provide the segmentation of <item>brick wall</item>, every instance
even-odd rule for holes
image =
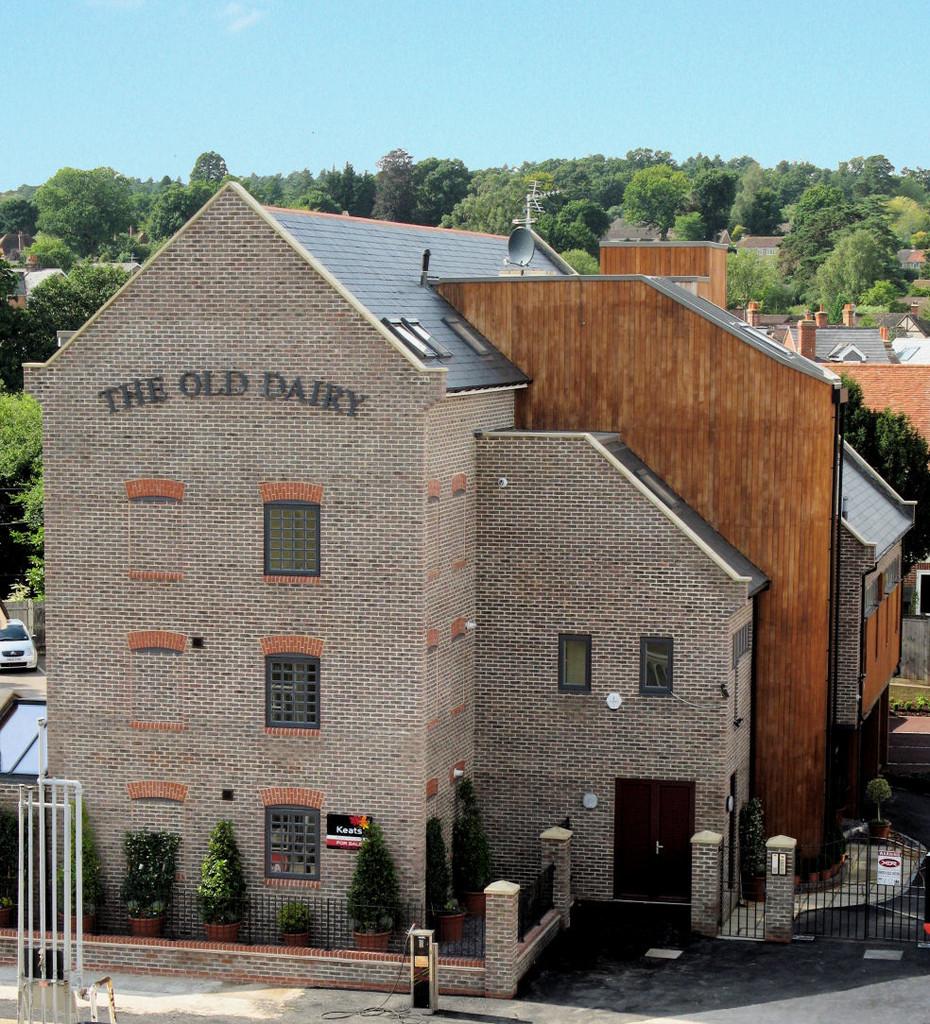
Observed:
[[[875,566],[875,545],[864,545],[846,529],[840,529],[840,589],[838,613],[839,619],[839,643],[837,653],[836,724],[855,726],[859,719],[859,690],[861,670],[861,641],[863,576]]]
[[[726,832],[725,804],[731,770],[748,781],[749,707],[742,726],[734,728],[733,697],[723,700],[720,685],[733,685],[732,633],[752,613],[744,584],[732,581],[581,437],[514,436],[479,440],[479,482],[477,777],[491,837],[496,876],[522,881],[539,871],[535,842],[541,831],[570,814],[573,828],[573,890],[581,898],[612,897],[614,784],[617,777],[695,780],[695,828]],[[674,698],[639,695],[639,637],[658,634],[674,636]],[[557,646],[560,631],[592,634],[592,693],[558,693]],[[739,668],[741,699],[749,699],[749,658]],[[582,810],[581,797],[588,789],[599,795],[597,810]],[[607,709],[604,698],[614,690],[624,699],[618,712]]]

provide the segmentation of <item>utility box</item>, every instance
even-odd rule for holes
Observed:
[[[411,994],[411,1007],[431,1016],[438,1008],[438,947],[434,940],[434,931],[429,929],[417,929],[410,932]]]

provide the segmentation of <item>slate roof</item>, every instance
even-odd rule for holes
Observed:
[[[849,346],[855,346],[865,357],[867,363],[889,363],[893,361],[877,328],[859,328],[828,327],[816,329],[816,356],[819,361],[838,361],[842,359],[841,352]],[[852,357],[859,361],[858,357]]]
[[[611,224],[601,241],[656,241],[660,239],[660,232],[650,226],[633,224],[621,218],[616,218]],[[673,232],[670,232],[670,237],[673,237]]]
[[[844,521],[865,541],[875,546],[875,558],[879,558],[908,532],[914,521],[915,503],[903,500],[858,454],[849,444],[844,442],[844,454],[842,492]]]
[[[768,586],[769,580],[764,573],[723,537],[697,512],[675,492],[637,455],[616,435],[608,435],[599,438],[606,448],[623,466],[640,480],[659,501],[737,573],[750,579],[749,590],[751,596]]]
[[[447,367],[447,390],[457,391],[528,383],[528,377],[470,325],[470,329],[488,348],[487,354],[478,354],[443,321],[443,317],[465,320],[430,287],[419,284],[423,250],[430,249],[429,277],[464,278],[497,276],[504,267],[508,239],[502,236],[381,221],[330,214],[265,207],[268,214],[352,293],[376,318],[405,318],[418,321],[451,355],[447,357],[422,359],[426,365]],[[563,275],[567,272],[538,245],[527,272]]]

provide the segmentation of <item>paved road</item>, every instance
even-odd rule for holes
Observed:
[[[930,716],[910,716],[890,718],[889,745],[889,761],[893,764],[925,765],[930,769]]]

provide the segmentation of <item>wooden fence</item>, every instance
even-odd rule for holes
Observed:
[[[923,680],[930,679],[930,616],[904,616],[902,623],[902,648],[900,676],[906,679],[916,679]]]

